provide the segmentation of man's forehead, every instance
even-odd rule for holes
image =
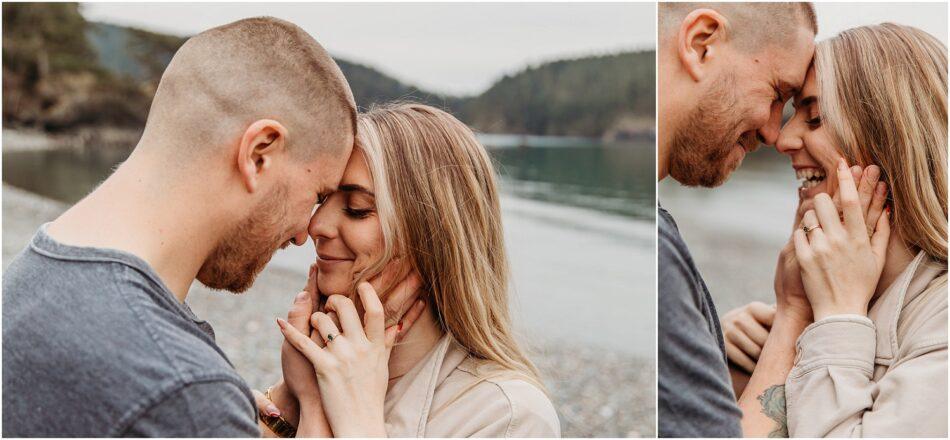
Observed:
[[[773,55],[771,59],[771,71],[776,88],[788,97],[797,94],[801,89],[805,81],[805,78],[812,61],[814,53],[814,46],[813,37],[809,32],[808,36],[793,40],[789,45],[782,48],[773,48]]]

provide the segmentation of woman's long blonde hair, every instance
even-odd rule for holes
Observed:
[[[881,166],[883,179],[888,185],[892,227],[906,244],[945,264],[947,260],[947,180],[948,118],[947,48],[933,36],[916,28],[890,23],[849,29],[817,45],[815,62],[820,98],[820,113],[823,123],[829,128],[833,140],[843,151],[848,163]]]
[[[417,104],[393,104],[374,108],[358,117],[358,144],[364,153],[374,181],[377,209],[383,233],[384,249],[381,259],[363,273],[370,275],[378,272],[395,256],[407,256],[411,267],[420,275],[436,311],[439,324],[476,358],[492,361],[507,370],[519,373],[543,388],[537,370],[516,341],[508,309],[509,268],[504,243],[496,176],[488,153],[468,127],[446,112],[429,106]]]

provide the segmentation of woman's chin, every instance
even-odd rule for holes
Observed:
[[[322,295],[327,297],[338,294],[343,295],[349,295],[352,285],[350,281],[343,279],[336,279],[343,277],[318,276],[317,286],[318,290]]]

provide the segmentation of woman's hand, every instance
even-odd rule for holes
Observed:
[[[721,322],[724,336],[726,352],[728,359],[751,375],[768,336],[776,311],[776,307],[759,302],[753,302],[744,306],[734,309],[723,315]]]
[[[802,269],[802,279],[805,291],[814,313],[815,320],[838,314],[867,314],[867,307],[874,292],[884,265],[886,250],[890,232],[889,215],[880,215],[873,230],[868,225],[869,211],[882,211],[887,190],[882,183],[878,183],[867,209],[863,211],[862,202],[852,174],[844,160],[840,158],[837,172],[838,184],[838,195],[844,219],[840,219],[834,201],[826,194],[816,195],[813,208],[804,213],[802,224],[808,231],[796,229],[794,233],[795,256]]]
[[[383,407],[388,384],[388,364],[390,351],[400,333],[420,316],[425,307],[424,301],[416,301],[398,325],[386,329],[384,308],[371,284],[363,282],[356,288],[365,314],[361,323],[356,306],[348,297],[333,294],[327,301],[325,311],[312,314],[311,322],[322,345],[285,321],[278,318],[278,323],[287,341],[307,357],[315,371],[323,409],[335,436],[342,437],[386,436],[383,415]],[[415,295],[421,284],[416,275],[410,275],[398,285],[388,299]],[[308,408],[301,401],[301,414],[308,414]],[[339,326],[326,313],[337,314]]]

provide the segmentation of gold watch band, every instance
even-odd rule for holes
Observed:
[[[263,422],[273,433],[282,438],[292,438],[296,436],[296,427],[291,424],[281,416],[271,416],[259,410],[259,416]],[[273,402],[271,395],[271,390],[269,387],[265,392],[265,396],[269,401]]]

